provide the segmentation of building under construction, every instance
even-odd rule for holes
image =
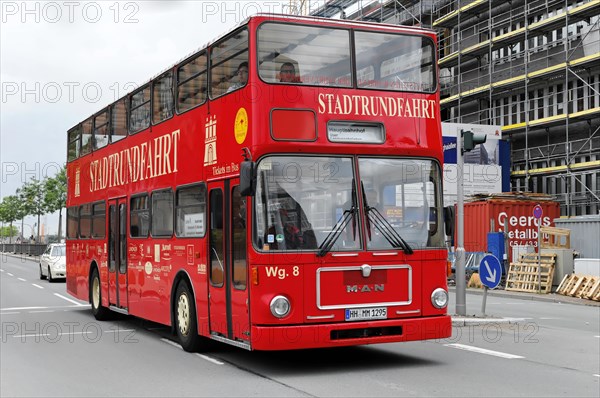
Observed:
[[[600,208],[600,0],[567,1],[563,0],[524,1],[520,0],[448,0],[444,1],[382,0],[332,0],[328,1],[292,1],[293,8],[299,13],[316,16],[419,26],[435,29],[438,35],[442,122],[501,125],[503,137],[511,142],[511,190],[552,194],[561,204],[561,216],[599,214]]]

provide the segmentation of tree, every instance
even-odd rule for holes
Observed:
[[[11,238],[18,235],[19,232],[17,227],[15,226],[4,226],[0,231],[0,237],[2,238],[7,237]]]
[[[40,216],[47,213],[44,198],[45,194],[44,183],[34,178],[32,178],[29,182],[25,183],[21,188],[16,191],[22,201],[25,209],[25,215],[37,215],[37,239],[39,242],[40,222]]]
[[[4,197],[0,205],[0,216],[4,222],[8,222],[10,225],[9,231],[13,232],[13,222],[20,219],[25,216],[23,204],[19,197],[12,195]],[[10,241],[12,244],[12,233],[10,237]]]
[[[45,206],[48,213],[53,213],[59,210],[58,242],[62,237],[62,209],[66,207],[67,191],[66,169],[65,169],[64,165],[54,178],[47,178],[44,182],[45,197],[44,195]]]

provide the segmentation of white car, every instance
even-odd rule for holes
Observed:
[[[64,244],[49,244],[47,248],[40,258],[40,262],[39,266],[40,276],[42,280],[47,278],[50,283],[57,278],[66,278],[66,245]]]

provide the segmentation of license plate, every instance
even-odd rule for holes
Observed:
[[[378,319],[387,319],[387,307],[372,307],[370,308],[348,309],[345,310],[345,320],[348,321],[373,320]]]

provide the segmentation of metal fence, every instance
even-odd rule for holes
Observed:
[[[10,253],[26,255],[31,256],[40,256],[46,249],[47,245],[43,244],[1,244],[0,246],[2,253]]]

